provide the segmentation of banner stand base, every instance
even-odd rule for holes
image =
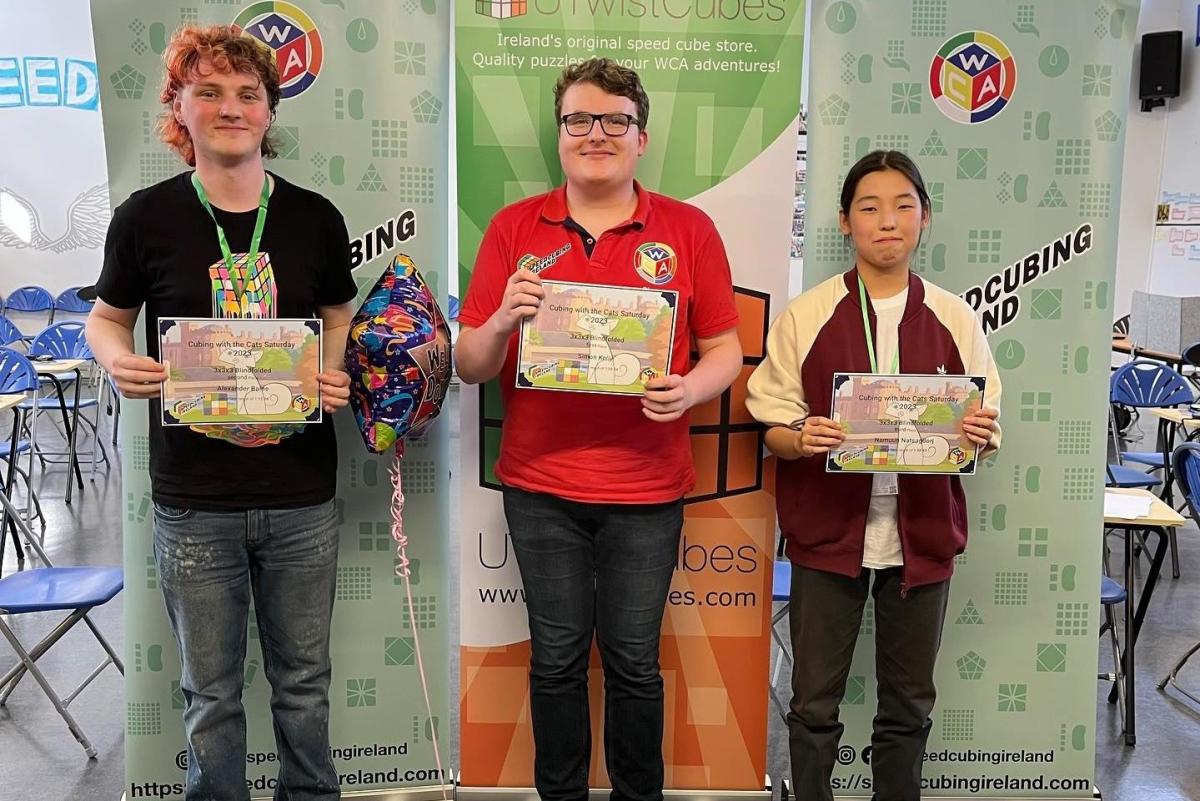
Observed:
[[[341,799],[359,799],[375,801],[440,801],[443,797],[442,787],[438,784],[425,786],[345,792],[341,793]],[[455,787],[446,785],[445,797],[455,799]],[[252,798],[252,801],[272,801],[272,797],[268,796]],[[127,794],[122,793],[121,801],[127,801]]]
[[[668,789],[664,791],[665,798],[680,801],[748,801],[753,798],[768,801],[772,798],[772,786],[768,775],[763,790],[749,791],[725,790],[682,790]],[[507,801],[538,801],[537,792],[532,788],[471,787],[459,785],[448,789],[447,796],[458,801],[486,801],[492,799]],[[342,799],[372,799],[376,801],[440,801],[443,793],[439,785],[383,790],[342,793]],[[1092,796],[1075,799],[1040,797],[985,797],[977,796],[956,798],[944,797],[938,801],[1104,801],[1100,788],[1093,787]],[[606,788],[592,788],[589,794],[591,800],[603,801],[611,791]],[[862,801],[866,796],[835,796],[836,801]],[[783,799],[789,798],[790,782],[783,780]],[[252,801],[272,801],[268,796]],[[120,801],[127,801],[127,796],[123,793]]]
[[[936,801],[1103,801],[1101,791],[1094,786],[1090,796],[1055,797],[1047,796],[972,796],[938,797]],[[867,801],[868,796],[851,796],[835,795],[835,801]]]
[[[762,790],[679,789],[664,789],[665,801],[769,801],[772,797],[772,787],[769,775]],[[538,801],[537,791],[531,787],[477,787],[458,785],[456,796],[456,801]],[[611,793],[611,788],[591,788],[589,792],[589,801],[606,801]]]

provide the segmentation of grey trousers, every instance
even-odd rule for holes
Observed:
[[[873,801],[919,801],[922,763],[936,694],[933,676],[948,599],[949,581],[911,589],[905,598],[900,597],[901,569],[863,570],[857,579],[793,565],[789,612],[794,661],[792,681],[793,697],[788,718],[794,797],[799,801],[832,801],[831,776],[844,726],[839,720],[839,705],[842,701],[868,592],[874,599],[878,704],[873,724],[871,763]]]

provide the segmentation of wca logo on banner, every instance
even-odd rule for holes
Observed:
[[[298,6],[279,0],[255,3],[241,12],[233,22],[233,26],[260,40],[275,53],[280,79],[281,96],[285,99],[295,97],[308,89],[316,80],[321,70],[324,50],[321,35],[313,20]]]
[[[69,58],[61,59],[50,56],[29,56],[21,57],[0,57],[0,109],[24,107],[65,107],[96,112],[99,102],[99,86],[96,62]]]
[[[934,57],[930,67],[929,88],[936,105],[947,117],[959,123],[974,124],[985,122],[999,114],[1012,98],[1017,83],[1017,69],[1012,53],[998,37],[982,31],[967,31],[947,40]]]

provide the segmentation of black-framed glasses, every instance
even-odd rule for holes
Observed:
[[[623,136],[628,130],[631,125],[641,125],[640,121],[631,115],[623,113],[616,113],[596,114],[585,112],[578,112],[564,115],[560,119],[560,124],[564,126],[569,135],[579,137],[588,135],[598,120],[604,133],[609,136],[616,137]]]

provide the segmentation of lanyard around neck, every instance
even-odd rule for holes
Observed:
[[[235,268],[233,257],[225,232],[217,219],[197,174],[193,171],[191,180],[199,201],[212,219],[216,228],[219,246],[227,268],[229,278],[233,286],[235,298],[240,302],[244,294],[246,282],[251,266],[257,261],[262,235],[265,225],[270,192],[269,178],[265,176],[258,206],[257,214],[246,262],[246,268],[240,276]]]
[[[860,276],[858,276],[858,286],[859,290],[864,332],[872,373],[879,373],[874,346],[874,339],[871,332],[868,309],[868,299],[864,284]],[[899,373],[899,343],[897,340],[897,346],[893,356],[890,374],[894,375]]]

